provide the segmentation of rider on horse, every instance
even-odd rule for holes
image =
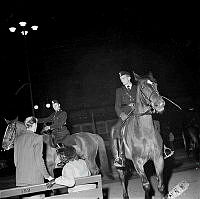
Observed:
[[[115,109],[116,113],[119,118],[117,122],[113,127],[114,130],[113,130],[111,134],[112,142],[112,147],[113,155],[115,159],[114,162],[114,166],[119,167],[124,167],[124,153],[123,146],[121,129],[129,115],[134,112],[135,108],[136,92],[136,85],[135,85],[131,82],[131,78],[130,73],[129,73],[125,71],[120,71],[119,74],[120,79],[123,85],[122,87],[116,89]]]
[[[45,118],[38,118],[38,123],[43,123],[47,124],[44,128],[45,131],[47,131],[51,130],[51,132],[55,138],[55,142],[56,144],[60,142],[65,136],[70,134],[70,133],[66,126],[67,113],[61,109],[60,104],[58,101],[59,100],[52,100],[52,106],[55,111],[55,112],[51,114],[51,115]]]
[[[123,143],[122,138],[123,140],[122,131],[121,133],[122,128],[126,123],[126,121],[129,117],[130,115],[134,115],[135,110],[136,98],[137,86],[132,83],[130,73],[126,71],[123,71],[119,72],[120,81],[122,82],[123,86],[119,88],[116,89],[115,109],[116,113],[119,118],[117,122],[113,127],[113,130],[111,131],[112,145],[112,150],[114,158],[114,166],[119,167],[124,167],[124,154]],[[170,157],[174,152],[169,148],[164,145],[164,150],[165,158]],[[150,80],[156,83],[156,81],[151,72],[149,72],[148,77]],[[160,130],[156,130],[155,133],[160,133]],[[153,126],[156,128],[157,125]]]
[[[49,124],[44,127],[44,131],[50,131],[52,137],[54,142],[54,145],[60,144],[62,140],[67,136],[69,141],[67,145],[73,145],[77,152],[80,157],[84,158],[84,156],[79,147],[78,147],[73,139],[71,139],[70,133],[66,125],[67,113],[61,109],[60,104],[58,100],[52,100],[52,106],[55,111],[55,112],[50,115],[49,117],[43,118],[38,118],[38,123],[42,123]]]

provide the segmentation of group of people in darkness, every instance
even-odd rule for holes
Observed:
[[[84,155],[78,146],[73,143],[59,149],[57,152],[59,159],[59,163],[63,165],[61,175],[55,178],[48,173],[43,157],[43,136],[36,132],[38,123],[44,123],[46,124],[44,128],[45,132],[50,130],[55,139],[55,143],[58,145],[63,138],[70,135],[70,133],[66,125],[67,115],[66,111],[62,110],[58,100],[52,100],[52,105],[54,112],[49,116],[45,118],[36,118],[32,116],[26,118],[24,123],[26,127],[26,131],[16,138],[14,146],[14,161],[16,168],[16,186],[25,186],[44,183],[44,179],[48,180],[47,186],[48,188],[52,187],[54,183],[73,187],[75,184],[75,178],[89,176],[91,175],[86,163]],[[114,130],[111,136],[112,150],[114,159],[113,163],[115,167],[124,167],[124,154],[121,130],[123,122],[128,118],[130,113],[135,110],[136,98],[136,85],[132,82],[130,73],[126,71],[119,72],[119,77],[122,84],[122,87],[116,89],[115,110],[118,117],[117,123],[113,126]],[[24,195],[26,196],[23,198],[44,198],[45,194]],[[169,153],[168,156],[174,154],[171,149],[167,148]],[[148,77],[155,81],[151,73]],[[88,186],[78,188],[87,190]]]

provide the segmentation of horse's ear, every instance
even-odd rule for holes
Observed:
[[[5,121],[8,125],[10,122],[10,121],[4,118]]]
[[[8,123],[12,122],[10,121],[5,118],[4,119],[7,124],[10,124]],[[13,120],[11,120],[15,122],[18,121],[18,116]]]
[[[13,120],[14,121],[18,121],[18,116]]]
[[[133,71],[134,77],[136,82],[137,81],[138,81],[142,78],[140,76]]]

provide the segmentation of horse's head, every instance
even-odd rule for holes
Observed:
[[[25,131],[26,129],[25,125],[21,122],[17,121],[17,119],[10,121],[5,119],[5,120],[7,124],[6,130],[4,135],[2,143],[2,147],[4,150],[8,150],[12,148],[13,148],[14,144],[14,141],[17,136],[21,133]]]
[[[146,108],[146,109],[151,108],[157,112],[158,113],[160,113],[164,111],[165,102],[162,97],[159,93],[157,89],[157,83],[156,83],[149,78],[147,77],[143,78],[134,73],[135,79],[137,82],[137,97],[136,101],[141,104],[141,107]]]

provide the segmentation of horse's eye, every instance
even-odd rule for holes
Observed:
[[[154,83],[148,79],[147,82],[147,83],[152,85]]]

